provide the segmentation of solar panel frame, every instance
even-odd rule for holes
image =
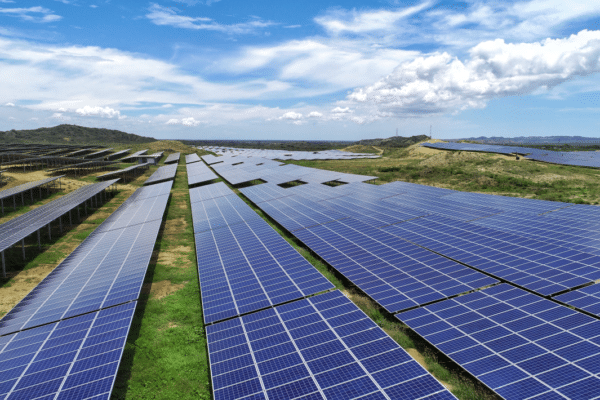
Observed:
[[[551,398],[552,394],[559,398],[570,398],[576,394],[582,395],[580,384],[584,381],[593,387],[600,385],[596,360],[600,358],[599,334],[600,321],[507,284],[501,284],[490,288],[396,315],[396,317],[502,397],[507,398]]]
[[[177,172],[177,166],[176,164],[170,165],[159,167],[144,183],[144,185],[150,185],[168,180],[174,180]]]
[[[453,395],[438,382],[357,307],[338,291],[334,291],[206,327],[213,392],[215,400],[239,398],[290,398],[298,396],[305,398],[351,398],[366,396],[385,399],[397,398],[410,399],[422,398],[455,399]]]
[[[137,302],[129,303],[21,332],[0,337],[0,368],[3,372],[0,376],[0,396],[4,399],[28,399],[41,396],[45,398],[80,398],[109,399],[114,385],[116,376]]]

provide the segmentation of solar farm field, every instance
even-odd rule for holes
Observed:
[[[172,141],[127,146],[128,152],[165,153],[158,165],[146,165],[133,175],[130,162],[66,172],[59,187],[22,186],[48,177],[43,164],[19,164],[7,173],[8,204],[0,228],[40,214],[38,225],[13,240],[7,235],[3,256],[7,277],[0,280],[0,398],[199,399],[268,398],[497,399],[594,398],[599,393],[600,323],[596,283],[600,278],[600,239],[597,221],[597,173],[595,169],[546,164],[499,155],[448,151],[416,147],[359,149],[380,158],[298,161],[261,158],[264,153],[216,156]],[[121,173],[119,182],[97,180],[108,171]],[[163,165],[175,151],[181,153],[177,164]],[[106,153],[96,148],[68,150],[89,154]],[[81,198],[71,194],[91,192]]]

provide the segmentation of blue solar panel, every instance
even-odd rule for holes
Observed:
[[[333,288],[333,285],[262,219],[256,219],[195,234],[199,273],[205,322],[209,323],[279,304]]]
[[[289,231],[292,232],[301,229],[326,223],[347,217],[343,214],[333,209],[328,209],[324,207],[315,207],[313,203],[297,196],[290,196],[261,203],[260,208],[266,213]]]
[[[144,185],[149,185],[167,180],[173,180],[177,172],[177,166],[176,164],[170,165],[159,167],[144,183]]]
[[[437,216],[431,216],[381,228],[383,230],[449,257],[541,294],[550,295],[587,283],[600,278],[600,257],[592,254],[554,245],[535,239],[448,218]]]
[[[596,315],[600,316],[600,285],[596,284],[579,289],[574,290],[558,296],[554,297],[554,299]]]
[[[6,334],[52,322],[137,299],[139,295],[162,220],[157,220],[125,228],[103,232],[94,232],[21,301],[0,320],[0,335]]]
[[[230,196],[223,196],[203,201],[191,203],[194,232],[196,233],[238,223],[249,220],[258,219],[262,218],[235,194]]]
[[[341,399],[350,398],[389,399],[455,399],[453,395],[438,382],[359,309],[338,291],[334,291],[206,327],[214,396],[215,400],[245,398],[267,398]]]
[[[295,236],[377,302],[390,312],[395,312],[492,284],[498,281],[471,269],[374,228],[350,218],[294,232]]]
[[[190,189],[189,190],[190,198],[190,202],[193,203],[200,201],[203,201],[223,196],[232,195],[236,194],[224,183],[222,182],[219,182],[212,184]]]
[[[541,399],[556,398],[559,393],[568,398],[589,398],[585,388],[600,389],[600,379],[596,375],[600,370],[600,321],[555,303],[506,284],[500,285],[417,309],[398,314],[399,319],[505,399],[537,398]]]
[[[86,398],[109,399],[137,302],[131,302],[126,304],[13,334],[0,337],[0,398],[9,400],[42,398],[47,399],[81,399]]]

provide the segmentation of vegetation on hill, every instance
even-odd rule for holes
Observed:
[[[430,136],[422,135],[407,137],[395,136],[384,139],[379,138],[373,139],[364,139],[359,141],[355,143],[356,145],[375,146],[381,147],[402,148],[418,143],[428,140]]]
[[[97,144],[116,143],[132,144],[139,143],[145,143],[155,141],[156,139],[128,133],[116,130],[100,128],[92,128],[66,124],[62,124],[54,127],[46,127],[30,130],[14,130],[0,132],[0,143],[29,143],[52,144]]]

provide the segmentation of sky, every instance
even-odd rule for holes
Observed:
[[[0,0],[0,131],[46,127],[64,123],[113,129],[163,139],[230,139],[347,140],[424,134],[443,139],[486,136],[535,136],[574,135],[600,138],[600,0],[468,1],[406,1],[396,0],[302,1],[166,0],[148,1],[80,0]]]

